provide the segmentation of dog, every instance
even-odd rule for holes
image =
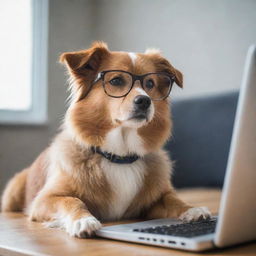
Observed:
[[[162,218],[179,218],[184,221],[191,221],[208,218],[212,215],[206,207],[193,207],[179,199],[170,181],[172,169],[172,163],[167,154],[162,148],[164,144],[171,135],[172,123],[170,116],[170,102],[169,95],[174,82],[180,87],[184,86],[181,72],[174,68],[162,55],[159,50],[149,49],[142,53],[116,52],[110,51],[105,43],[96,41],[86,50],[63,53],[60,58],[60,62],[64,64],[70,77],[70,103],[60,131],[47,149],[41,153],[32,165],[14,176],[7,185],[2,196],[2,212],[23,211],[31,221],[43,222],[50,227],[62,228],[72,236],[81,238],[92,236],[96,230],[100,229],[102,221],[113,221],[122,219],[141,218],[149,219]]]

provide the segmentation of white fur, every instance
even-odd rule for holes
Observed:
[[[106,219],[120,219],[127,209],[133,199],[137,193],[140,189],[143,183],[145,171],[145,166],[143,160],[140,159],[131,164],[120,164],[112,163],[105,159],[102,159],[101,165],[104,173],[114,193],[114,199],[110,206],[109,211],[109,215]],[[106,137],[104,145],[102,146],[102,150],[108,151],[114,153],[112,154],[125,155],[135,153],[141,156],[145,154],[145,150],[140,137],[137,133],[137,129],[129,128],[118,127],[109,132]]]
[[[137,55],[135,53],[131,52],[130,52],[128,54],[131,59],[131,60],[133,64],[134,66],[137,58]]]
[[[135,129],[137,129],[145,125],[152,120],[154,116],[155,110],[153,101],[148,110],[148,119],[138,121],[138,120],[131,119],[130,120],[133,109],[130,109],[129,112],[126,108],[125,110],[120,109],[120,114],[119,112],[118,120],[122,122],[122,126],[125,127],[129,127]]]
[[[70,216],[64,217],[58,216],[55,221],[45,223],[46,226],[52,228],[61,228],[65,230],[69,235],[77,237],[83,237],[86,235],[91,235],[96,231],[101,228],[101,223],[94,217],[84,217],[77,220],[73,221]]]
[[[125,164],[119,165],[121,164],[112,163],[105,159],[102,159],[101,165],[104,173],[114,193],[114,198],[110,205],[108,217],[107,215],[106,218],[108,220],[117,220],[121,218],[131,203],[135,196],[141,188],[143,184],[145,171],[145,166],[143,160],[140,159],[131,164]]]
[[[194,207],[196,208],[191,208],[189,209],[180,216],[179,219],[181,219],[183,221],[188,222],[195,221],[201,219],[206,219],[212,216],[208,208],[206,207]]]
[[[139,92],[140,95],[144,95],[149,97],[147,93],[143,90],[144,89],[139,88],[134,89],[138,92]]]
[[[150,54],[148,55],[153,54],[161,54],[161,51],[159,49],[155,48],[147,48],[145,52],[145,54]]]
[[[126,155],[133,153],[143,156],[146,152],[143,146],[143,143],[140,137],[137,132],[137,129],[125,127],[118,127],[114,129],[113,129],[106,135],[104,145],[100,148],[102,148],[102,150],[123,156]]]

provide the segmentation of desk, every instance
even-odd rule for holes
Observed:
[[[14,213],[2,214],[0,214],[0,256],[35,255],[43,255],[80,256],[84,255],[93,256],[100,255],[115,256],[113,255],[129,256],[134,255],[139,256],[143,255],[147,256],[182,255],[202,255],[198,253],[192,253],[164,248],[123,242],[99,238],[89,239],[81,239],[69,237],[64,231],[44,228],[42,224],[29,222],[22,214]],[[179,191],[180,197],[185,201],[195,206],[207,206],[215,215],[218,211],[220,196],[220,191],[216,190],[211,190],[197,189],[195,190],[185,190]],[[215,250],[202,254],[204,255],[221,256],[221,255],[252,256],[256,256],[256,243],[249,243],[251,244],[242,245],[224,250]]]

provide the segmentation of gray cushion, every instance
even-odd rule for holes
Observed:
[[[173,101],[172,109],[174,125],[173,136],[172,140],[167,143],[166,148],[171,153],[171,158],[175,161],[175,165],[173,177],[174,186],[178,188],[183,187],[222,187],[231,139],[235,114],[238,96],[238,92],[233,92],[216,96]]]

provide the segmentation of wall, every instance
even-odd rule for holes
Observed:
[[[127,1],[123,0],[99,0],[97,3],[97,9],[96,37],[109,43],[110,48],[115,50],[144,51],[146,47],[152,47],[160,48],[168,59],[178,68],[184,73],[184,90],[176,90],[174,95],[181,97],[189,97],[203,94],[216,93],[239,88],[245,59],[246,52],[250,44],[256,43],[256,1],[254,0],[178,0],[162,0],[158,1],[152,0],[131,0]]]
[[[67,95],[67,87],[66,78],[64,74],[64,69],[58,62],[58,58],[61,52],[77,49],[80,49],[90,44],[91,34],[91,11],[93,7],[91,1],[83,0],[49,0],[49,25],[48,74],[48,85],[49,83],[48,96],[49,122],[44,126],[6,126],[0,125],[0,192],[9,177],[10,177],[16,172],[29,165],[42,150],[50,143],[51,139],[56,132],[61,121],[65,110],[65,103]]]
[[[47,146],[56,132],[65,111],[66,85],[63,67],[58,64],[58,57],[61,52],[88,47],[92,39],[105,40],[112,50],[143,51],[147,47],[156,47],[161,49],[166,57],[178,68],[184,73],[185,81],[184,90],[173,90],[174,97],[188,97],[203,94],[215,93],[239,88],[246,51],[249,45],[256,42],[256,32],[255,28],[256,20],[256,0],[217,0],[213,1],[209,0],[128,0],[50,0],[49,13],[49,72],[48,76],[49,86],[49,125],[39,127],[25,126],[0,126],[0,191],[7,179],[22,168],[30,164],[35,157]]]

